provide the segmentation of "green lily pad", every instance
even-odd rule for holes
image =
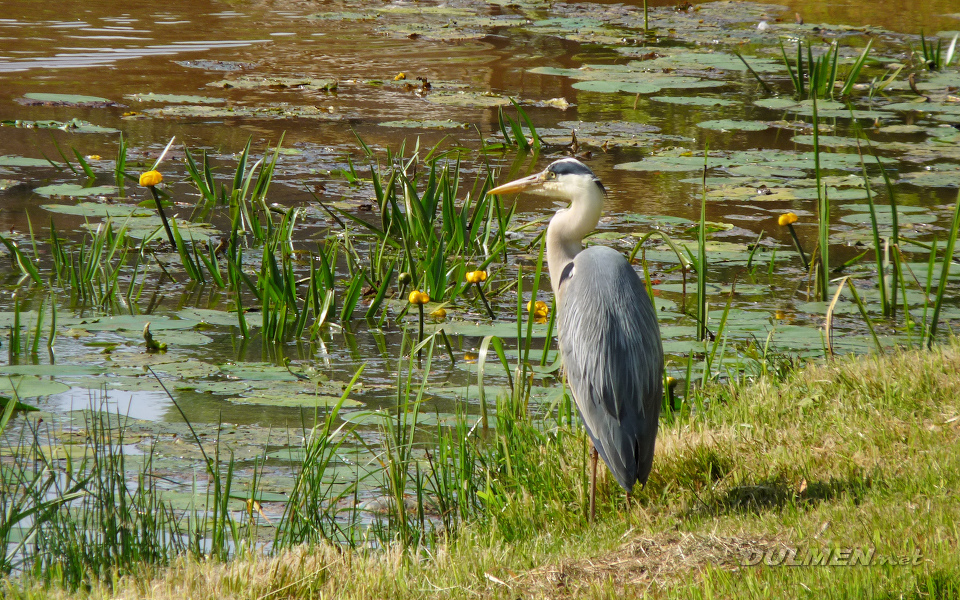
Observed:
[[[575,89],[586,91],[604,93],[613,93],[622,92],[634,94],[646,94],[659,92],[663,87],[650,83],[634,83],[618,81],[581,81],[576,83],[571,86]]]
[[[11,396],[15,393],[17,397],[22,398],[50,396],[66,392],[70,390],[70,386],[60,382],[36,376],[26,375],[14,375],[10,376],[0,377],[0,394]]]
[[[472,107],[485,107],[508,106],[511,104],[508,98],[495,94],[487,92],[479,92],[460,91],[456,92],[434,92],[429,94],[426,98],[429,103],[438,104],[449,106]]]
[[[163,228],[162,220],[159,216],[143,217],[138,216],[122,221],[112,221],[115,227],[122,226],[126,228],[126,234],[132,238],[152,240],[157,239],[166,239],[166,234]],[[176,219],[176,226],[181,237],[186,241],[208,241],[212,238],[221,234],[211,223],[192,222]],[[97,227],[93,223],[89,227]]]
[[[71,94],[46,93],[28,93],[23,96],[29,100],[45,103],[61,105],[74,105],[78,106],[87,105],[111,105],[116,104],[109,99],[93,96]]]
[[[725,130],[761,131],[769,128],[769,124],[761,121],[744,121],[738,120],[725,119],[721,120],[711,120],[698,123],[698,126],[706,129]]]
[[[16,156],[0,156],[0,166],[25,167],[52,167],[51,162],[44,159],[39,159]],[[61,166],[61,163],[57,163],[53,163],[58,166]]]
[[[197,392],[209,393],[215,395],[234,396],[248,391],[252,389],[252,385],[248,382],[241,380],[230,380],[228,381],[206,381],[196,384],[194,388]]]
[[[901,174],[899,182],[921,187],[946,187],[955,188],[960,187],[960,167],[953,165],[934,165],[931,169]]]
[[[409,120],[387,121],[379,123],[380,126],[388,127],[405,128],[434,129],[445,129],[468,128],[468,124],[450,120],[417,120],[407,119]]]
[[[516,323],[495,322],[491,323],[478,323],[466,321],[451,320],[438,324],[425,324],[424,331],[431,334],[442,328],[449,335],[475,336],[480,337],[492,335],[507,339],[517,337],[517,328]],[[546,325],[533,325],[532,336],[536,338],[543,338],[546,334]]]
[[[218,327],[227,326],[238,326],[238,318],[236,312],[225,310],[204,309],[194,308],[186,308],[175,313],[178,318]],[[245,313],[245,319],[249,327],[260,327],[262,324],[262,315],[259,313]]]
[[[51,120],[40,121],[18,120],[8,120],[0,121],[0,125],[34,129],[57,129],[68,132],[75,133],[97,133],[102,134],[117,133],[121,131],[115,128],[96,125],[76,118],[66,122]]]
[[[915,102],[900,102],[882,106],[883,110],[903,112],[912,111],[935,113],[960,114],[960,103]]]
[[[211,343],[213,339],[196,331],[191,331],[179,330],[175,332],[163,333],[155,333],[154,338],[159,342],[168,344],[168,349],[178,346],[194,346],[205,345]],[[151,330],[154,328],[151,323]]]
[[[729,71],[748,72],[745,62],[733,54],[719,51],[704,52],[694,51],[684,48],[667,48],[659,47],[655,52],[661,56],[648,60],[631,62],[630,66],[641,67],[648,70],[683,70],[714,71],[718,70]],[[753,56],[745,57],[751,68],[758,73],[785,72],[785,68],[781,60]],[[623,54],[632,55],[649,52],[648,48],[625,48],[620,50]]]
[[[937,216],[932,214],[922,214],[912,213],[908,214],[898,211],[898,224],[905,225],[920,223],[936,223],[939,219]],[[858,225],[870,224],[872,220],[869,212],[860,212],[847,215],[840,218],[841,222]],[[892,214],[888,211],[877,211],[875,217],[878,224],[887,226],[892,225]]]
[[[242,404],[252,404],[283,407],[302,407],[307,408],[335,406],[341,399],[336,396],[317,395],[304,393],[288,394],[265,391],[260,393],[252,393],[229,398],[231,402]],[[361,402],[348,398],[343,401],[342,407],[355,407],[362,406]]]
[[[860,145],[866,147],[868,143],[866,140],[859,140],[856,138],[827,135],[818,135],[818,145],[825,147],[847,147],[856,148],[859,141]],[[797,144],[814,145],[814,140],[813,135],[795,135],[791,140]]]
[[[741,103],[732,100],[699,96],[694,97],[672,96],[654,96],[649,99],[659,102],[672,104],[698,106],[733,106]]]
[[[126,95],[124,97],[137,102],[179,103],[182,104],[217,104],[226,102],[226,99],[195,95],[179,95],[171,94],[139,93]]]
[[[228,363],[220,366],[220,369],[225,376],[247,382],[252,381],[298,381],[297,377],[284,367],[266,363],[240,363],[232,364]]]
[[[141,217],[154,215],[154,211],[131,205],[98,203],[92,202],[83,202],[76,204],[69,205],[53,204],[41,205],[41,208],[50,212],[97,218],[110,218],[123,219],[129,217]]]
[[[4,376],[11,375],[21,375],[54,376],[62,377],[92,375],[103,373],[105,369],[103,367],[95,365],[72,365],[50,364],[48,365],[6,365],[0,366],[0,375]]]
[[[266,77],[251,75],[244,75],[234,79],[226,79],[208,83],[207,85],[220,88],[248,90],[265,89],[291,89],[315,91],[333,91],[337,89],[338,83],[337,79],[278,77]]]
[[[185,330],[193,328],[198,322],[184,319],[175,319],[160,315],[118,315],[100,317],[82,320],[78,324],[86,330],[91,331],[125,331],[142,332],[145,325],[149,322],[151,331],[174,330]]]
[[[65,183],[38,187],[34,189],[34,193],[43,196],[51,197],[55,196],[82,197],[96,195],[115,195],[118,191],[116,187],[111,185],[87,187],[75,184]]]
[[[619,169],[637,171],[651,171],[672,172],[691,171],[703,169],[705,164],[710,168],[726,166],[731,164],[729,160],[711,156],[707,162],[702,156],[691,155],[685,156],[665,156],[661,157],[653,156],[646,158],[641,161],[616,164],[614,168]]]

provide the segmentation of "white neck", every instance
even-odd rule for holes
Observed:
[[[583,248],[582,239],[596,228],[602,212],[603,194],[600,188],[592,182],[585,182],[582,193],[575,195],[576,199],[568,208],[558,211],[550,221],[546,235],[548,268],[555,297],[559,304],[559,286],[561,274],[565,268]]]

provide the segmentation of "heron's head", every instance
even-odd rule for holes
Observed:
[[[504,184],[490,190],[488,194],[500,195],[524,192],[564,199],[571,202],[581,198],[601,197],[605,196],[605,190],[601,182],[588,167],[578,160],[571,158],[564,158],[551,163],[546,169],[539,173]]]

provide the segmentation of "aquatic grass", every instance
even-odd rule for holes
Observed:
[[[384,445],[380,462],[384,469],[385,491],[389,499],[387,515],[388,519],[387,529],[380,529],[381,540],[387,543],[397,541],[405,548],[417,547],[425,542],[429,533],[427,526],[424,491],[426,481],[415,451],[417,447],[416,437],[418,420],[432,363],[434,344],[427,344],[427,354],[423,372],[425,376],[418,382],[414,382],[414,374],[418,369],[414,362],[414,354],[420,354],[412,348],[406,365],[401,364],[404,356],[398,357],[396,391],[396,416],[382,420]],[[400,348],[407,345],[406,334]]]
[[[856,289],[855,285],[848,275],[837,280],[837,288],[827,310],[824,329],[825,340],[828,352],[831,357],[835,355],[832,342],[833,320],[837,304],[844,286],[848,288],[855,304],[867,327],[878,353],[883,353],[884,349],[877,335],[872,321],[869,316],[866,306]]]
[[[274,551],[290,549],[302,544],[319,544],[324,542],[347,543],[355,548],[359,531],[359,512],[354,508],[345,508],[341,505],[356,494],[360,481],[342,481],[327,474],[335,464],[343,445],[353,434],[354,428],[345,422],[338,423],[343,404],[352,392],[364,369],[362,365],[354,374],[337,403],[321,419],[318,413],[313,414],[314,425],[304,432],[304,458],[297,469],[281,522],[276,529],[274,540]],[[252,492],[257,486],[251,485]]]
[[[889,176],[877,156],[877,161],[886,185],[891,214],[891,235],[882,245],[871,186],[860,144],[861,133],[858,129],[858,152],[860,156],[861,170],[868,203],[875,262],[877,270],[878,285],[883,316],[895,317],[897,308],[897,286],[902,276],[898,252],[900,235],[898,210],[896,194],[891,182]],[[893,270],[891,276],[887,276],[887,267],[890,266],[889,255],[890,240],[893,241],[896,256],[892,263]]]
[[[35,259],[25,254],[19,247],[16,241],[11,240],[0,234],[0,242],[6,247],[10,254],[13,263],[24,276],[29,278],[36,283],[42,285],[46,285],[37,266]]]
[[[928,328],[927,347],[931,348],[936,335],[950,271],[954,258],[954,250],[960,229],[960,193],[958,193],[950,228],[946,242],[939,282],[937,287],[933,313]]]
[[[818,244],[817,248],[818,256],[812,258],[811,265],[815,265],[815,273],[817,285],[817,298],[826,299],[830,294],[830,262],[829,255],[830,233],[830,204],[828,191],[822,180],[822,172],[820,158],[819,127],[818,104],[816,95],[812,98],[813,116],[813,147],[814,169],[817,193]]]
[[[822,54],[814,58],[812,47],[808,42],[806,49],[806,65],[804,62],[803,41],[798,39],[795,67],[790,64],[782,38],[779,40],[782,57],[793,86],[794,97],[798,99],[833,99],[839,75],[839,44],[833,41]],[[872,44],[870,40],[853,63],[840,90],[839,96],[845,98],[850,97],[868,57]]]
[[[79,242],[71,243],[60,236],[55,224],[51,221],[49,238],[54,272],[57,284],[69,290],[74,301],[81,306],[121,309],[131,301],[133,284],[146,249],[146,240],[142,241],[132,264],[133,275],[125,298],[121,291],[121,278],[131,267],[127,262],[133,248],[127,232],[129,216],[116,227],[110,218],[93,228],[88,227]]]
[[[922,64],[930,71],[939,71],[950,65],[954,57],[958,39],[960,34],[955,34],[945,54],[942,47],[943,40],[936,37],[936,44],[932,41],[928,42],[922,30],[920,35],[921,41]]]
[[[12,438],[4,434],[0,446],[0,455],[5,459],[1,478],[5,491],[0,496],[0,572],[7,576],[18,570],[29,573],[29,559],[31,548],[37,543],[40,526],[56,512],[61,505],[72,502],[83,496],[82,485],[75,481],[59,488],[60,471],[52,462],[42,461],[38,464],[27,458],[31,456],[44,456],[40,449],[39,436],[29,434],[37,430],[26,427],[19,435]],[[20,403],[12,399],[5,403],[0,419],[0,435],[5,433]]]
[[[117,187],[120,197],[125,197],[125,181],[127,177],[126,169],[127,161],[127,156],[129,147],[125,138],[121,132],[118,142],[117,152],[114,165],[114,181]]]
[[[515,147],[522,152],[532,151],[536,154],[541,149],[542,142],[534,124],[517,101],[510,97],[510,101],[516,110],[518,116],[516,120],[505,114],[502,106],[498,108],[497,116],[499,129],[507,147]],[[525,124],[530,134],[530,139],[528,140],[523,130]],[[493,146],[486,146],[484,150],[492,150]]]
[[[740,52],[734,52],[734,55],[739,59],[758,82],[767,94],[773,95],[774,91],[760,76],[749,64]]]
[[[706,159],[702,174],[703,181],[699,223],[697,227],[697,252],[696,257],[687,246],[685,248],[688,258],[697,276],[696,301],[695,317],[697,330],[697,340],[706,341],[708,334],[706,321],[707,317],[707,305],[706,292],[707,272],[706,241],[706,178],[707,168]],[[705,157],[709,153],[705,151]]]
[[[422,289],[438,302],[451,301],[463,292],[462,262],[452,260],[455,255],[468,260],[500,252],[507,244],[505,234],[515,207],[504,212],[498,198],[485,196],[494,178],[489,170],[477,178],[472,189],[466,191],[463,200],[458,199],[463,187],[459,149],[443,150],[439,144],[423,151],[418,142],[408,157],[404,143],[396,152],[387,149],[385,165],[375,161],[376,155],[360,140],[368,153],[371,180],[379,210],[379,223],[371,223],[341,209],[324,207],[346,232],[347,224],[358,225],[361,233],[373,236],[377,246],[370,251],[369,269],[360,271],[370,284],[386,284],[388,270],[409,273],[413,287]]]
[[[840,97],[847,98],[851,96],[861,71],[866,63],[873,41],[871,38],[867,43],[860,55],[853,64],[847,74],[843,85],[840,92]]]

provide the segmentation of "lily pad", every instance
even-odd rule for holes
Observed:
[[[304,393],[288,394],[266,391],[258,393],[254,393],[228,398],[231,402],[243,404],[252,404],[283,407],[303,407],[307,408],[335,406],[341,399],[336,396],[329,396],[308,394]],[[343,401],[343,407],[353,407],[362,406],[361,402],[348,398]]]
[[[110,106],[117,104],[109,99],[93,96],[80,95],[72,94],[45,93],[28,93],[23,96],[28,101],[44,104],[57,105],[90,106]]]
[[[51,162],[45,159],[39,159],[16,156],[8,156],[0,156],[0,166],[25,167],[50,167],[54,165],[61,166],[61,163],[54,162],[51,166]]]
[[[380,126],[402,128],[435,129],[440,129],[469,128],[468,124],[451,120],[421,120],[407,119],[409,120],[387,121],[379,123]]]
[[[217,104],[226,102],[226,99],[195,95],[181,95],[171,94],[139,93],[126,95],[125,98],[138,102],[178,103],[181,104]]]
[[[0,394],[11,396],[15,393],[17,397],[22,398],[49,396],[66,392],[70,390],[70,386],[54,380],[30,375],[11,375],[13,376],[0,377]]]
[[[699,96],[694,97],[674,96],[654,96],[649,99],[659,102],[672,104],[698,106],[733,106],[741,103],[732,100]]]
[[[121,222],[113,221],[114,226],[126,226],[126,232],[131,238],[144,239],[165,239],[166,235],[163,229],[162,221],[159,216],[143,217],[138,216]],[[212,224],[200,222],[190,222],[176,218],[176,225],[179,233],[185,241],[208,241],[213,237],[220,235],[219,231],[214,228]]]
[[[308,77],[301,78],[285,77],[265,77],[250,75],[244,75],[234,79],[226,79],[208,83],[209,86],[221,88],[246,90],[267,89],[288,89],[318,91],[333,91],[337,89],[339,82],[335,79],[314,78]]]
[[[222,310],[191,308],[188,308],[177,311],[176,316],[183,319],[217,327],[228,326],[238,326],[238,321],[237,313],[232,310]],[[255,327],[260,327],[262,323],[262,315],[259,313],[245,313],[245,319],[248,326]]]
[[[953,165],[935,165],[930,169],[902,174],[899,181],[908,184],[921,187],[946,187],[955,188],[960,187],[960,167]]]
[[[194,327],[198,322],[184,319],[175,319],[160,315],[118,315],[116,316],[107,316],[83,320],[77,323],[87,331],[127,331],[142,332],[145,325],[149,322],[151,331],[174,330],[185,330]]]
[[[97,218],[113,218],[142,217],[154,215],[154,211],[131,205],[98,203],[92,202],[82,202],[77,204],[70,205],[52,204],[41,205],[41,208],[54,213],[66,214]]]
[[[451,106],[476,107],[484,107],[507,106],[511,104],[508,98],[491,93],[479,92],[460,91],[458,92],[437,92],[431,93],[425,98],[429,103]]]
[[[115,195],[118,191],[115,186],[110,185],[87,187],[75,184],[64,183],[38,187],[34,189],[34,193],[42,196],[53,197],[57,196],[62,197],[81,197],[97,195]]]
[[[725,119],[721,120],[711,120],[698,123],[698,126],[706,129],[723,130],[762,131],[769,128],[769,124],[761,121],[744,121],[738,120]]]
[[[21,128],[40,129],[57,129],[68,132],[75,133],[97,133],[102,134],[117,133],[121,131],[115,128],[96,125],[76,118],[65,122],[52,120],[40,121],[16,120],[5,120],[0,123],[5,126],[12,126]]]

